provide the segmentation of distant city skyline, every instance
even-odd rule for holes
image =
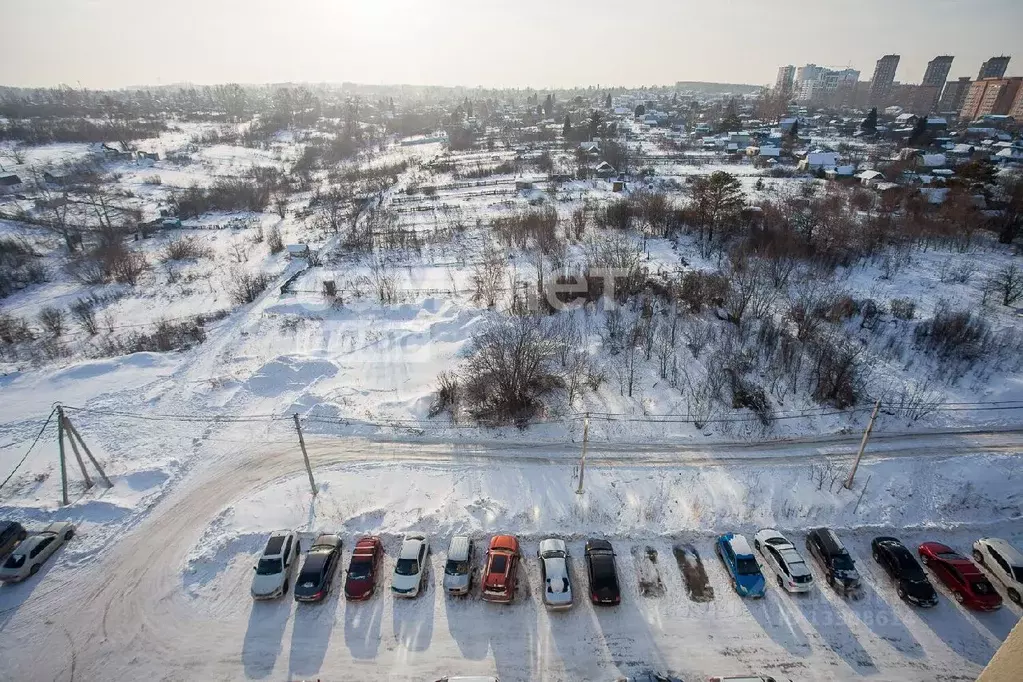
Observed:
[[[920,84],[929,61],[940,55],[956,56],[948,79],[977,74],[985,60],[1020,48],[1018,26],[1023,25],[1023,3],[1019,0],[906,0],[896,4],[881,0],[824,4],[807,0],[705,2],[692,0],[654,0],[627,7],[610,0],[519,0],[514,3],[483,3],[458,0],[293,0],[285,5],[267,0],[181,0],[161,4],[124,0],[53,0],[27,3],[0,2],[6,57],[0,64],[0,85],[32,86],[68,85],[101,88],[182,83],[356,82],[370,84],[452,85],[494,87],[545,87],[670,85],[680,80],[774,85],[780,66],[811,63],[858,70],[867,78],[883,54],[901,55],[895,81]],[[1022,73],[1023,54],[1011,61],[1007,75]]]

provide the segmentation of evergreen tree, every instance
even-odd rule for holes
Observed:
[[[926,144],[927,130],[927,117],[923,116],[918,119],[908,139],[908,145],[913,146]]]
[[[563,136],[566,140],[570,137],[571,131],[571,122],[569,114],[565,115],[563,130]]]
[[[719,127],[719,132],[726,132],[737,131],[742,128],[742,122],[737,111],[737,106],[734,98],[731,98],[726,106]]]
[[[605,108],[609,108],[608,109],[612,108],[612,97],[610,92],[608,92],[606,98],[605,104]]]
[[[597,136],[599,131],[600,125],[602,121],[602,116],[600,112],[596,110],[594,110],[591,115],[590,120],[590,135],[591,139]]]
[[[799,129],[798,120],[793,122],[789,132],[789,137],[793,140],[798,140],[798,135]]]
[[[861,124],[861,130],[872,133],[876,131],[878,116],[876,107],[871,109],[867,116]]]
[[[635,109],[635,116],[638,117],[644,116],[646,112],[646,107],[642,104],[638,104]]]

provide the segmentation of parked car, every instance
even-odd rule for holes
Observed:
[[[295,582],[294,597],[296,601],[309,602],[321,601],[329,595],[340,560],[342,543],[341,538],[335,534],[322,534],[314,542],[307,553],[300,572]]]
[[[925,542],[919,546],[918,551],[922,563],[930,569],[949,588],[957,602],[969,608],[980,610],[994,610],[1000,608],[1002,604],[1001,597],[985,575],[973,562],[946,545],[935,542]]]
[[[542,541],[539,546],[538,555],[540,562],[542,582],[543,600],[546,607],[553,610],[561,610],[570,608],[573,604],[573,596],[568,565],[568,553],[566,544],[562,539],[550,538]]]
[[[0,568],[0,581],[7,582],[17,582],[36,574],[40,568],[53,553],[74,536],[74,526],[68,522],[53,522],[37,533],[28,536],[17,545]]]
[[[474,542],[466,536],[454,536],[451,540],[449,545],[443,580],[443,586],[449,595],[462,596],[468,594],[471,588],[472,580],[472,569],[474,550]]]
[[[590,589],[591,602],[596,605],[619,605],[621,600],[621,595],[612,545],[607,540],[592,538],[586,541],[585,552]]]
[[[993,575],[1005,585],[1008,597],[1015,603],[1020,604],[1023,593],[1023,555],[1005,540],[997,538],[981,538],[973,544],[973,555],[977,563],[985,567]]]
[[[455,677],[444,677],[436,681],[438,682],[499,682],[498,677],[486,676],[457,676]]]
[[[482,581],[483,592],[482,597],[485,601],[497,603],[511,603],[514,597],[517,579],[517,568],[520,555],[517,537],[510,535],[499,535],[492,538],[487,554]]]
[[[5,557],[20,543],[27,538],[27,532],[19,523],[10,521],[0,522],[0,560]]]
[[[840,594],[848,594],[860,588],[860,577],[855,567],[855,563],[850,555],[835,533],[830,529],[824,528],[810,530],[806,539],[806,547],[809,553],[819,564],[825,574],[827,583]]]
[[[743,675],[741,676],[727,676],[723,677],[717,676],[713,676],[709,678],[709,682],[785,682],[784,680],[770,676],[753,676]]]
[[[911,604],[923,607],[932,607],[937,605],[938,599],[936,592],[911,552],[897,538],[883,536],[874,538],[871,544],[873,559],[882,566],[895,583],[899,597]]]
[[[742,597],[760,598],[764,596],[766,583],[749,543],[743,535],[727,533],[718,537],[715,546],[715,550],[729,573],[735,590]]]
[[[392,582],[392,592],[397,596],[411,598],[418,596],[425,579],[429,549],[429,543],[425,535],[411,532],[404,537],[394,571]]]
[[[254,599],[272,599],[286,594],[289,588],[289,581],[300,552],[300,542],[296,533],[289,530],[279,530],[272,532],[260,558],[254,569],[255,573],[251,587],[251,593]]]
[[[618,682],[684,682],[679,678],[674,676],[652,672],[643,672],[631,677],[625,678],[619,678]]]
[[[767,563],[776,573],[778,585],[789,592],[809,592],[813,585],[813,578],[809,568],[795,546],[776,530],[770,529],[764,529],[757,532],[754,537],[754,546],[761,554]]]
[[[378,569],[380,565],[383,551],[381,539],[373,535],[357,539],[346,575],[344,591],[346,599],[350,601],[358,601],[368,599],[374,594]]]

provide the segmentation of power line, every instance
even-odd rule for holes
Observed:
[[[58,408],[54,407],[30,446],[21,459],[4,481],[0,485],[1,490],[13,477],[17,471],[25,461],[36,445]]]

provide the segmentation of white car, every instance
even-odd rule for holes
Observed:
[[[543,598],[544,604],[550,609],[555,610],[568,609],[573,605],[573,597],[568,566],[568,554],[565,542],[560,539],[551,538],[542,541],[539,546],[538,555],[541,565]]]
[[[418,596],[425,578],[427,560],[429,553],[429,542],[425,535],[411,532],[404,537],[394,571],[392,582],[392,592],[397,596],[411,598]]]
[[[761,554],[777,576],[778,585],[789,592],[809,592],[813,585],[813,578],[808,566],[801,555],[792,543],[787,540],[781,533],[773,529],[762,529],[754,535],[754,546]]]
[[[0,581],[7,582],[17,582],[36,574],[40,568],[51,555],[74,535],[74,526],[68,522],[55,522],[50,524],[40,532],[30,535],[17,546],[0,568]]]
[[[1015,603],[1020,604],[1023,593],[1023,555],[1005,540],[997,538],[981,538],[973,544],[973,555],[974,559],[1005,585],[1008,597]]]
[[[275,599],[287,593],[291,576],[297,563],[300,550],[299,538],[295,532],[287,530],[280,530],[271,533],[258,563],[254,568],[255,574],[252,581],[251,594],[254,599]]]

